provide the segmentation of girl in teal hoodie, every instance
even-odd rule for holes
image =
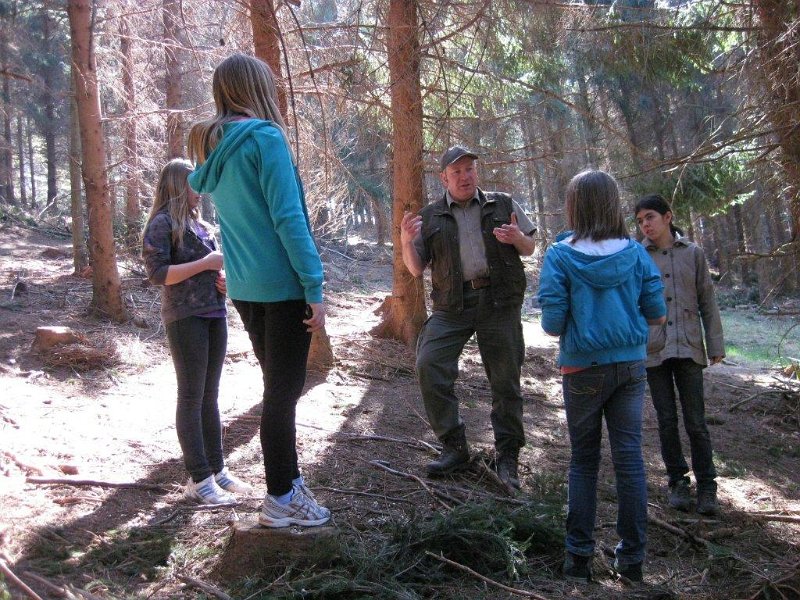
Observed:
[[[260,434],[268,489],[258,521],[266,527],[307,526],[321,525],[330,519],[330,511],[318,504],[299,472],[296,445],[295,411],[305,382],[306,364],[312,332],[323,328],[326,316],[322,296],[323,275],[322,264],[314,242],[302,187],[277,101],[277,90],[271,70],[263,61],[238,53],[221,62],[214,72],[212,86],[217,115],[192,127],[189,137],[189,156],[199,164],[188,180],[194,190],[210,194],[219,215],[228,293],[242,319],[262,369],[264,386]]]
[[[563,392],[571,449],[568,483],[568,508],[564,576],[574,580],[591,580],[591,561],[595,548],[594,532],[603,417],[606,422],[616,479],[618,508],[617,531],[621,539],[616,548],[615,570],[629,580],[641,581],[646,542],[647,508],[646,478],[641,448],[642,411],[646,377],[645,362],[649,323],[663,323],[665,311],[660,274],[643,247],[629,238],[615,180],[603,171],[582,171],[571,180],[566,189],[566,214],[571,230],[547,250],[540,277],[539,301],[542,308],[542,326],[546,333],[560,337],[559,363],[563,377]]]

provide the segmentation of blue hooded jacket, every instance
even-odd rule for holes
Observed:
[[[197,192],[210,194],[219,216],[228,294],[232,299],[256,302],[274,302],[304,298],[308,304],[322,302],[323,268],[313,237],[307,213],[302,185],[282,133],[272,122],[250,119],[225,124],[222,138],[204,162],[189,177],[190,186]]]
[[[547,333],[560,336],[559,366],[582,367],[645,359],[648,336],[647,319],[658,319],[666,314],[660,273],[645,249],[637,242],[630,239],[623,250],[609,255],[599,256],[584,254],[562,240],[570,236],[570,231],[558,237],[559,241],[547,250],[541,272],[538,298],[542,308],[542,327]]]

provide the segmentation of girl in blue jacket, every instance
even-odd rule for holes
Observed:
[[[621,539],[616,548],[615,570],[631,581],[641,581],[646,542],[647,506],[646,481],[641,448],[641,431],[648,324],[664,321],[665,309],[659,272],[642,246],[629,238],[615,180],[605,172],[591,170],[578,173],[566,188],[566,213],[570,231],[561,235],[546,253],[540,277],[539,301],[542,308],[542,326],[546,333],[560,337],[559,363],[563,377],[563,392],[571,449],[568,483],[566,555],[562,571],[569,580],[591,580],[591,561],[595,548],[594,531],[603,416],[606,422],[616,478],[618,506],[617,531]]]
[[[189,137],[189,155],[199,165],[188,181],[197,192],[210,193],[220,220],[228,292],[248,333],[263,374],[264,387],[260,434],[268,489],[258,521],[266,527],[307,526],[321,525],[330,519],[330,511],[318,504],[299,473],[296,445],[295,408],[303,389],[312,332],[322,328],[326,319],[322,297],[323,271],[308,219],[303,191],[277,102],[277,91],[271,70],[262,60],[236,53],[220,63],[213,74],[212,89],[217,113],[213,118],[193,125]]]

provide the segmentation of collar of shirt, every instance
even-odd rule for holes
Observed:
[[[684,246],[688,246],[688,241],[684,237],[677,233],[675,233],[674,236],[673,247]],[[643,246],[648,249],[658,249],[657,245],[649,238],[645,237],[642,241]]]
[[[446,198],[448,207],[451,207],[453,203],[459,204],[460,207],[462,204],[453,199],[449,191],[446,191]],[[480,203],[480,198],[477,186],[475,192],[470,202],[476,200]]]

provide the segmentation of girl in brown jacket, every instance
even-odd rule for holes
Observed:
[[[642,242],[661,272],[667,309],[667,321],[663,326],[651,329],[651,346],[662,349],[649,353],[647,361],[647,377],[652,399],[657,413],[662,456],[668,475],[670,507],[688,512],[691,502],[688,473],[689,468],[683,455],[679,436],[676,397],[676,386],[681,406],[684,426],[690,442],[692,468],[697,484],[697,513],[714,516],[719,510],[711,441],[705,418],[703,382],[703,369],[709,364],[719,363],[725,356],[721,320],[707,264],[702,249],[681,236],[682,232],[672,222],[673,216],[670,206],[662,196],[656,194],[641,198],[635,208],[636,221],[645,237]]]

